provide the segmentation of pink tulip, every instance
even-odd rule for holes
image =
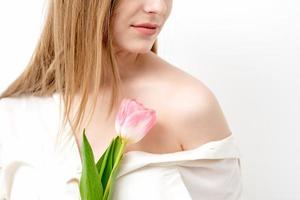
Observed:
[[[156,121],[156,113],[154,110],[146,108],[140,103],[135,100],[136,99],[130,99],[126,98],[122,100],[121,105],[116,118],[115,124],[115,128],[118,134],[120,134],[122,138],[131,143],[136,143],[142,139],[154,125]]]

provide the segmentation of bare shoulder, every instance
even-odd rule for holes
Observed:
[[[231,131],[229,127],[219,103],[215,95],[202,81],[182,70],[167,63],[166,70],[166,77],[171,78],[169,84],[170,92],[168,92],[168,107],[167,105],[168,119],[170,125],[174,126],[173,129],[178,140],[184,150],[193,149],[208,142],[223,139],[231,135]]]

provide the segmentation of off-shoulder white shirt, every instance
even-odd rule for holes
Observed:
[[[0,200],[80,200],[79,183],[82,168],[80,154],[75,138],[71,133],[69,124],[63,132],[62,137],[58,139],[58,130],[62,117],[62,103],[59,94],[55,94],[48,97],[40,97],[26,96],[15,98],[5,98],[0,101]],[[234,200],[242,200],[242,180],[239,148],[236,144],[233,135],[221,140],[211,141],[194,149],[174,153],[156,154],[139,151],[131,151],[124,154],[114,187],[112,200]]]

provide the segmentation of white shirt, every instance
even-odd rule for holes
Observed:
[[[63,132],[63,137],[59,138],[58,130],[62,117],[63,105],[60,101],[59,94],[55,93],[52,97],[40,97],[26,96],[15,98],[10,97],[0,100],[0,200],[76,200],[80,199],[79,184],[82,169],[80,154],[75,138],[71,133],[69,124]],[[194,149],[180,152],[161,154],[155,154],[139,151],[131,151],[124,154],[114,187],[112,200],[234,200],[242,200],[242,181],[239,149],[235,143],[233,134],[222,140],[209,142]]]

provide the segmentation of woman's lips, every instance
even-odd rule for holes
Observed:
[[[157,32],[157,28],[150,28],[139,26],[134,26],[132,25],[133,28],[139,32],[145,35],[152,35],[156,33]]]

